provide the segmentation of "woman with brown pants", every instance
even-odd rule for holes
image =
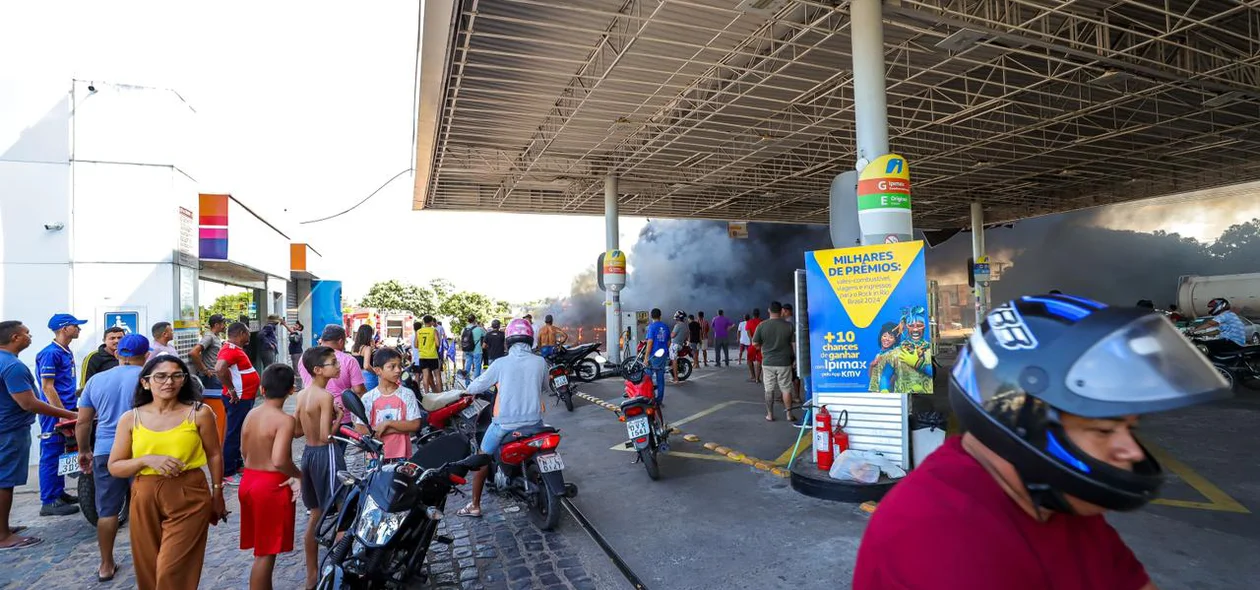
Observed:
[[[121,417],[109,461],[109,471],[116,478],[133,478],[130,507],[130,535],[137,585],[140,590],[195,590],[199,582],[205,555],[208,527],[226,519],[222,480],[222,455],[213,411],[200,402],[191,384],[188,366],[177,357],[163,355],[150,360],[143,368],[131,410]],[[208,466],[213,482],[213,492],[207,486],[203,466]]]

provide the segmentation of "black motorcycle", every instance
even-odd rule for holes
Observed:
[[[490,457],[479,454],[465,457],[470,447],[460,433],[435,433],[408,460],[381,465],[374,463],[362,478],[343,470],[336,475],[343,487],[334,496],[340,504],[323,508],[336,516],[322,522],[317,535],[331,548],[321,565],[319,590],[406,588],[427,581],[421,570],[430,544],[435,541],[451,545],[453,539],[436,536],[438,523],[444,516],[447,497],[463,483],[468,473],[489,464]],[[356,446],[373,455],[380,456],[384,444],[371,434],[365,435],[343,426],[334,438],[344,444]],[[367,419],[365,408],[357,395],[345,394],[342,399],[348,411],[365,423]],[[338,530],[346,533],[339,539],[335,538]]]
[[[1240,346],[1224,339],[1207,339],[1191,336],[1192,343],[1210,362],[1233,389],[1237,382],[1253,389],[1260,388],[1260,345]]]
[[[551,366],[559,366],[564,367],[568,374],[583,382],[592,382],[599,378],[601,371],[600,363],[590,357],[598,352],[600,347],[600,343],[589,343],[570,348],[560,345],[555,345],[546,359]]]

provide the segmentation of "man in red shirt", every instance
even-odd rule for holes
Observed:
[[[224,484],[239,485],[239,472],[243,467],[240,443],[241,432],[245,419],[252,408],[259,388],[260,378],[244,349],[250,339],[250,331],[245,324],[239,322],[228,325],[227,336],[217,357],[216,372],[223,387],[223,396],[226,407],[227,427],[223,449],[224,457]]]
[[[1155,498],[1163,479],[1160,468],[1133,435],[1140,415],[1180,408],[1230,396],[1230,389],[1209,363],[1161,315],[1134,308],[1111,308],[1083,298],[1055,294],[1022,298],[994,309],[974,334],[951,371],[950,402],[967,433],[951,439],[893,489],[881,503],[860,543],[853,589],[1019,590],[1151,590],[1155,588],[1140,562],[1102,515],[1106,510],[1133,511]],[[924,533],[948,536],[945,542],[924,544]]]

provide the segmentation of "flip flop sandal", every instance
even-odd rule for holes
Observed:
[[[0,547],[0,551],[19,549],[31,547],[41,544],[43,540],[39,538],[31,537],[26,537],[23,541],[6,547]]]
[[[482,516],[480,509],[473,509],[471,504],[469,504],[457,511],[457,516],[473,518],[481,518]]]
[[[28,529],[28,526],[16,526],[10,528],[10,534],[18,534]]]

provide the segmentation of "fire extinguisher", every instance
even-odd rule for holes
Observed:
[[[849,435],[844,431],[844,427],[847,426],[847,410],[842,410],[837,418],[834,432],[832,437],[832,441],[834,446],[834,453],[837,458],[840,454],[849,449]]]
[[[815,428],[813,445],[816,453],[816,461],[820,470],[827,471],[831,469],[834,459],[832,443],[832,417],[825,405],[815,415]]]

